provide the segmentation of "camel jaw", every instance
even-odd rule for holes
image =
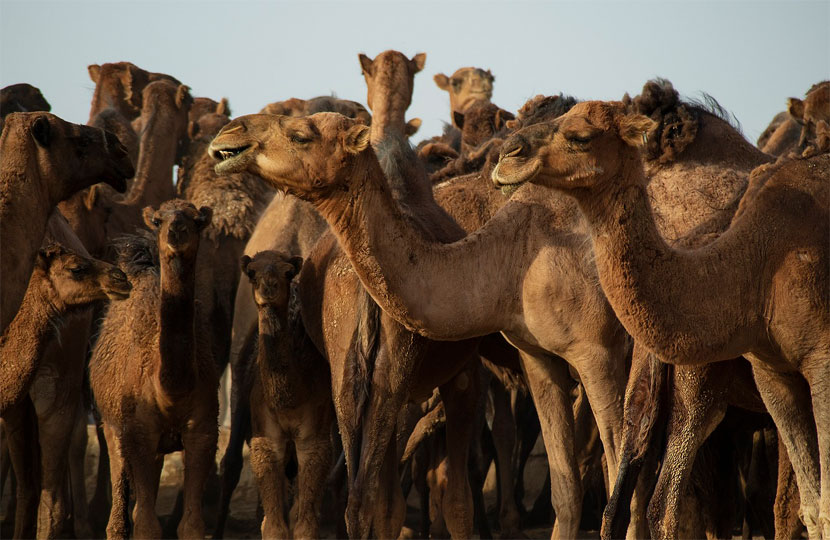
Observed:
[[[219,162],[215,165],[214,169],[217,174],[227,174],[241,172],[245,171],[250,162],[254,160],[253,146],[249,144],[240,145],[222,144],[218,144],[212,143],[209,149],[209,155]]]
[[[109,287],[104,291],[110,301],[120,301],[129,298],[131,289],[131,286],[128,282],[125,287],[115,288]]]

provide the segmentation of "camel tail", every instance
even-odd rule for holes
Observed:
[[[626,531],[630,520],[631,503],[639,478],[640,472],[647,461],[657,458],[664,448],[661,442],[663,434],[662,428],[667,410],[671,382],[670,366],[661,362],[652,353],[647,353],[640,362],[640,367],[633,366],[628,390],[625,405],[622,448],[618,473],[612,494],[603,515],[601,534],[603,540],[626,537]],[[654,482],[650,482],[649,490],[653,488]]]

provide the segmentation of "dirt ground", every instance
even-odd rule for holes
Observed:
[[[259,538],[260,534],[257,513],[258,498],[256,485],[248,463],[247,446],[244,452],[245,462],[238,485],[233,496],[225,534],[225,538]],[[183,468],[180,452],[166,456],[156,509],[163,525],[173,509],[178,491],[183,479]],[[525,478],[527,493],[525,504],[529,509],[542,486],[547,474],[547,465],[543,447],[539,441],[528,463]],[[87,500],[91,499],[95,488],[98,454],[98,446],[94,428],[90,426],[85,468],[86,478]],[[417,492],[413,489],[409,495],[406,522],[402,537],[413,537],[419,516]],[[492,466],[483,490],[487,507],[495,512],[496,500],[496,487],[495,470]],[[523,530],[527,538],[550,538],[551,527]],[[324,538],[335,538],[335,532],[333,525],[334,516],[323,516],[325,523],[321,531]],[[220,428],[219,449],[217,453],[217,462],[221,459],[229,435],[228,428]],[[5,512],[11,495],[8,486],[2,496],[0,519],[6,520]],[[205,518],[210,532],[217,516],[211,512],[206,512]],[[598,536],[595,532],[585,532],[584,538],[594,538]]]

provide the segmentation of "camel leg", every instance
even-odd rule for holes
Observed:
[[[803,373],[810,386],[815,424],[817,430],[820,464],[820,498],[818,520],[818,530],[823,539],[830,539],[830,361],[830,353],[820,357],[809,363]]]
[[[578,530],[583,497],[581,481],[575,455],[574,440],[574,424],[571,400],[569,389],[573,384],[566,364],[562,359],[554,357],[536,356],[520,351],[521,363],[539,418],[548,458],[551,482],[551,498],[556,516],[551,538],[576,538]]]
[[[40,470],[39,447],[37,429],[37,419],[34,407],[27,394],[22,400],[6,410],[3,417],[7,433],[10,454],[13,470],[17,481],[14,538],[34,538],[36,534],[37,522],[38,497],[40,490]]]
[[[93,406],[93,413],[96,424],[96,435],[99,450],[97,466],[95,490],[89,504],[89,512],[91,524],[96,535],[107,527],[107,523],[103,518],[110,513],[113,497],[112,493],[110,460],[111,454],[108,449],[108,445],[101,419],[97,410]]]
[[[727,362],[702,366],[675,366],[672,402],[664,461],[658,479],[657,485],[648,510],[652,538],[678,538],[678,531],[681,499],[685,494],[695,458],[700,447],[725,416],[727,405],[723,395],[712,390],[729,371]]]
[[[413,484],[418,492],[419,498],[419,521],[418,538],[426,539],[429,538],[430,524],[429,508],[430,502],[430,493],[427,481],[428,455],[426,444],[421,444],[419,448],[415,451],[412,457],[411,464]]]
[[[314,408],[312,412],[314,418],[304,422],[304,427],[313,426],[310,433],[306,436],[300,435],[295,441],[298,465],[297,488],[297,512],[293,535],[294,539],[311,539],[319,537],[319,515],[324,493],[327,475],[332,463],[332,448],[330,434],[330,427],[333,415],[330,404],[326,403],[323,407]],[[393,466],[398,463],[393,456]],[[394,446],[390,446],[394,454]]]
[[[468,474],[468,465],[470,442],[476,430],[477,423],[473,421],[479,401],[481,386],[478,362],[470,362],[467,368],[439,388],[446,412],[446,437],[448,466],[448,477],[446,491],[442,501],[443,516],[448,530],[453,538],[471,538],[473,531],[473,503]]]
[[[264,420],[261,429],[256,413],[252,411],[254,415],[252,420],[254,433],[250,441],[251,451],[250,461],[253,473],[256,479],[265,515],[261,525],[262,539],[281,538],[290,538],[289,529],[285,519],[285,484],[286,480],[284,472],[286,456],[286,444],[281,432],[270,419]]]
[[[493,400],[494,410],[492,426],[492,437],[496,455],[499,477],[500,501],[499,518],[500,530],[502,537],[515,538],[519,536],[520,517],[518,512],[514,490],[514,471],[513,467],[516,438],[516,426],[511,407],[509,393],[495,377],[491,382],[490,389]]]
[[[108,539],[123,539],[128,537],[129,533],[128,511],[129,495],[129,483],[128,474],[122,449],[122,440],[109,425],[103,425],[103,433],[106,440],[105,448],[108,453],[112,492],[112,502],[106,532]]]
[[[779,434],[778,439],[778,454],[777,487],[774,506],[775,538],[779,540],[786,540],[802,538],[803,526],[798,515],[800,500],[794,471],[782,439]]]
[[[76,412],[75,419],[69,451],[69,472],[72,503],[72,511],[75,535],[78,538],[93,538],[93,533],[89,520],[88,507],[86,496],[86,489],[85,460],[88,440],[86,410],[82,401]]]
[[[38,511],[38,538],[53,538],[61,532],[68,514],[66,495],[66,483],[69,452],[79,396],[74,399],[70,399],[67,405],[68,410],[61,410],[39,415],[38,422],[39,439],[41,443],[41,484],[40,503]],[[75,407],[70,406],[74,403]]]
[[[816,458],[819,454],[815,420],[811,413],[812,405],[810,397],[810,389],[802,376],[797,373],[782,373],[772,371],[750,356],[757,386],[766,407],[774,421],[792,462],[795,471],[801,502],[801,512],[802,520],[807,528],[808,538],[821,538],[819,520],[820,482],[819,462]]]
[[[133,537],[151,539],[162,538],[162,528],[155,509],[161,471],[163,464],[163,456],[157,453],[158,438],[148,433],[132,432],[121,439],[121,449],[125,466],[132,481],[131,485],[135,492],[135,505],[132,512],[133,524]],[[185,465],[185,481],[187,481],[187,466]]]
[[[375,533],[379,538],[396,538],[402,529],[406,510],[398,475],[397,449],[393,439],[387,446],[384,460],[382,464],[383,471],[379,476],[381,496],[377,497],[375,503],[375,519],[374,523]]]
[[[182,518],[177,529],[178,538],[205,538],[205,527],[202,508],[205,485],[215,463],[218,434],[216,420],[218,416],[218,404],[215,404],[213,409],[216,413],[207,421],[201,422],[181,435],[184,449],[184,463],[185,469],[184,488],[184,510]]]

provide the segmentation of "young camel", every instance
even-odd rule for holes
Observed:
[[[125,179],[135,174],[126,152],[115,136],[105,131],[69,123],[49,113],[32,113],[13,113],[7,116],[0,140],[0,152],[3,156],[0,172],[0,242],[0,270],[2,294],[0,300],[0,331],[4,330],[12,320],[23,298],[36,256],[44,237],[47,221],[55,205],[79,190],[103,180],[122,193],[126,187]],[[13,401],[20,396],[9,396]]]
[[[656,231],[652,210],[644,189],[645,177],[639,162],[639,147],[646,142],[655,122],[641,115],[627,115],[621,103],[582,103],[554,123],[524,129],[506,141],[492,179],[499,185],[514,185],[529,181],[562,190],[573,196],[589,222],[601,285],[631,336],[666,362],[682,365],[730,359],[742,354],[750,360],[759,391],[779,430],[794,466],[801,496],[802,516],[811,538],[830,537],[830,432],[828,403],[821,397],[829,390],[830,308],[827,295],[830,240],[828,171],[830,154],[803,160],[784,160],[755,175],[730,228],[707,246],[691,250],[671,249]]]
[[[44,358],[64,322],[85,314],[89,305],[100,300],[122,300],[129,295],[131,287],[124,274],[112,265],[89,258],[56,243],[47,243],[38,253],[26,294],[17,315],[0,340],[0,380],[4,389],[1,409],[9,441],[11,461],[17,477],[17,499],[15,521],[15,538],[37,537],[54,537],[62,532],[61,528],[68,513],[64,496],[67,452],[76,408],[80,402],[80,390],[83,362],[65,362],[59,354]],[[13,395],[23,395],[17,402],[8,403],[6,397]],[[87,337],[81,333],[81,344],[85,346]],[[57,390],[57,384],[65,385],[63,392]],[[89,316],[80,319],[89,322]]]
[[[250,396],[252,433],[251,438],[251,465],[257,481],[265,513],[262,529],[262,538],[319,538],[319,513],[327,475],[331,467],[331,429],[334,419],[328,365],[308,338],[302,323],[297,292],[291,281],[301,268],[302,257],[289,257],[278,252],[266,251],[251,257],[241,257],[241,270],[251,282],[259,317],[256,358]],[[287,486],[284,472],[288,456],[288,449],[293,441],[299,467],[296,486],[296,506],[292,511],[293,535],[285,520]]]
[[[162,532],[154,509],[164,454],[184,449],[184,515],[177,529],[179,538],[204,538],[202,499],[205,481],[212,467],[217,445],[218,381],[206,336],[209,330],[199,323],[195,286],[195,267],[201,232],[211,220],[211,208],[196,209],[191,203],[175,199],[162,204],[155,212],[149,207],[144,210],[145,223],[154,231],[155,243],[146,237],[126,237],[119,254],[119,263],[131,278],[134,288],[130,300],[109,306],[90,363],[90,382],[104,425],[110,461],[113,500],[107,531],[108,537],[126,537],[129,529],[126,515],[130,489],[134,490],[136,503],[132,514],[134,536],[141,538],[159,538]]]

